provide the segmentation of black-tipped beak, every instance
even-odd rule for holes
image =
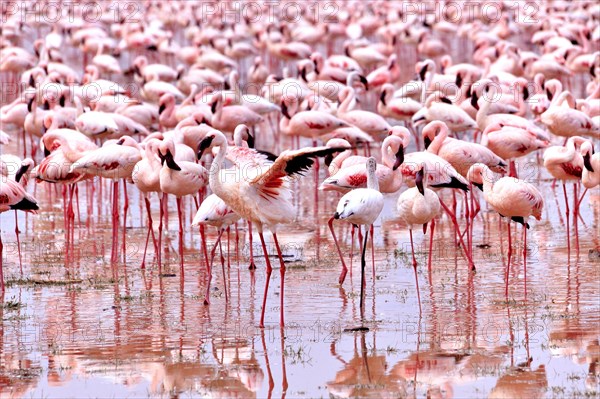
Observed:
[[[526,101],[529,97],[529,91],[526,85],[523,90],[523,100]]]
[[[380,95],[380,102],[385,106],[387,106],[385,99],[386,95],[385,91],[382,91]],[[391,135],[391,132],[390,133]]]
[[[590,152],[588,152],[583,156],[584,166],[589,172],[594,172],[594,170],[591,164],[591,156]]]
[[[201,141],[198,146],[197,154],[197,158],[199,159],[203,156],[204,151],[210,147],[214,138],[213,136],[208,136],[201,140]]]
[[[159,115],[160,115],[165,111],[166,107],[166,105],[165,104],[161,104],[159,107]]]
[[[455,82],[456,86],[460,88],[462,84],[463,80],[462,76],[459,72],[459,74],[457,74]]]
[[[335,212],[333,217],[335,218],[333,219],[338,219],[340,218],[340,214],[337,212]]]
[[[304,82],[307,82],[306,71],[306,67],[303,67],[301,70],[301,74],[300,72],[301,77]]]
[[[44,157],[48,157],[51,153],[48,148],[44,147]]]
[[[285,102],[282,102],[281,109],[282,114],[288,119],[291,119],[290,115],[289,115],[287,106],[286,106]]]
[[[180,171],[181,169],[174,160],[173,156],[170,151],[171,150],[167,150],[167,152],[165,155],[165,161],[168,167],[173,170]]]
[[[165,156],[160,152],[162,151],[158,151],[158,155],[161,162],[161,165],[164,165],[165,161]]]
[[[424,174],[423,169],[419,169],[421,170],[417,171],[415,179],[416,186],[421,194],[424,195],[424,189],[423,182]]]
[[[32,112],[33,104],[34,100],[33,96],[28,102],[27,104],[27,108],[28,112]]]
[[[419,74],[419,76],[421,81],[425,81],[425,77],[428,67],[428,65],[426,64],[420,69]]]
[[[483,184],[481,183],[471,183],[480,190],[483,191]]]
[[[359,75],[359,79],[360,81],[364,86],[367,91],[369,90],[369,85],[367,80],[363,75]]]
[[[395,155],[396,159],[393,166],[393,170],[397,170],[397,169],[404,161],[404,148],[402,144],[401,144],[398,151]]]
[[[59,100],[59,104],[61,107],[65,107],[65,104],[66,100],[64,96],[60,96]]]
[[[324,158],[324,163],[328,168],[333,160],[333,154],[326,154]]]
[[[428,148],[432,142],[432,141],[429,137],[425,136],[423,140],[424,140],[424,145],[425,149],[429,149]]]
[[[548,89],[546,87],[546,94],[549,100],[552,101],[553,97],[553,96],[552,92]]]
[[[216,113],[217,105],[217,101],[213,101],[212,105],[211,106],[211,111],[214,115]]]
[[[254,148],[255,146],[255,138],[248,129],[248,134],[247,143],[249,148]]]
[[[224,85],[224,90],[230,90],[231,88],[230,84],[229,84],[228,80],[225,80]]]
[[[24,164],[26,165],[21,165],[21,166],[15,175],[15,180],[17,183],[20,182],[21,178],[26,174],[29,169],[30,165]]]
[[[471,98],[471,105],[477,110],[479,110],[478,99],[478,95],[474,92],[473,91]]]
[[[125,139],[123,138],[119,139],[116,143],[118,145],[122,145],[124,143]]]
[[[596,66],[594,63],[590,68],[590,73],[594,79],[595,77],[596,79],[596,74],[595,70]]]

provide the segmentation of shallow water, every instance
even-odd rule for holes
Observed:
[[[65,263],[62,194],[50,186],[36,185],[35,192],[44,209],[37,215],[19,215],[23,256],[23,275],[19,270],[12,213],[1,214],[7,286],[2,309],[0,388],[3,397],[144,397],[148,396],[327,397],[367,396],[372,397],[555,397],[594,396],[598,392],[600,349],[599,263],[597,255],[588,255],[589,249],[598,248],[598,192],[590,193],[582,203],[579,227],[579,257],[574,248],[567,258],[564,223],[555,206],[564,207],[561,186],[554,190],[545,174],[536,179],[545,193],[546,208],[542,222],[533,222],[528,235],[527,281],[522,266],[520,232],[513,227],[514,246],[508,299],[504,293],[504,273],[507,257],[506,221],[499,232],[498,216],[483,207],[474,229],[474,255],[477,271],[470,274],[446,216],[437,223],[431,276],[426,269],[427,236],[415,230],[419,282],[423,313],[419,316],[407,229],[394,220],[395,196],[389,196],[382,220],[375,228],[375,276],[367,253],[365,313],[362,321],[359,308],[360,270],[356,247],[352,270],[342,288],[337,283],[340,265],[326,223],[339,196],[320,192],[319,213],[315,216],[312,174],[298,182],[298,223],[280,228],[279,236],[288,262],[285,291],[285,329],[279,327],[280,273],[275,257],[264,330],[258,328],[265,277],[264,258],[257,257],[258,270],[249,272],[245,228],[239,224],[239,257],[235,257],[235,231],[231,231],[230,267],[226,266],[227,302],[220,265],[216,257],[211,306],[202,305],[206,279],[198,231],[185,227],[185,269],[179,268],[176,205],[171,203],[168,259],[159,276],[151,244],[147,269],[139,269],[146,232],[145,215],[135,189],[129,189],[130,203],[128,220],[126,261],[110,265],[111,232],[109,202],[94,200],[88,217],[85,183],[80,185],[80,220],[75,216],[74,255]],[[335,224],[349,257],[350,228]],[[208,228],[209,246],[216,237],[214,229]],[[185,218],[193,216],[189,200]],[[452,203],[452,195],[445,193],[445,203]],[[152,209],[158,218],[157,200]],[[103,195],[111,194],[106,184]]]

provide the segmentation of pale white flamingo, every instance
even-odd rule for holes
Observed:
[[[333,229],[333,219],[343,220],[354,225],[364,225],[364,240],[362,244],[361,267],[361,281],[360,302],[361,316],[364,317],[364,301],[365,269],[366,263],[365,256],[368,239],[369,230],[382,211],[384,205],[383,196],[379,190],[378,181],[376,174],[376,170],[377,164],[375,158],[369,157],[365,163],[367,178],[367,187],[354,189],[343,196],[338,203],[335,214],[329,220],[329,226],[333,236],[342,264],[342,272],[339,279],[340,285],[344,281],[347,269]]]
[[[132,181],[140,191],[144,197],[148,220],[148,228],[141,268],[145,268],[145,262],[147,249],[150,235],[152,235],[156,255],[160,254],[159,253],[153,228],[153,222],[151,212],[151,206],[149,197],[152,192],[159,193],[161,196],[160,177],[161,164],[158,155],[158,148],[161,143],[158,138],[153,138],[146,141],[142,155],[142,159],[136,164],[132,172]],[[158,261],[160,266],[161,261],[159,257]]]
[[[224,288],[226,299],[227,300],[226,278],[224,265],[223,252],[221,246],[221,237],[226,228],[229,229],[230,225],[236,223],[241,217],[231,209],[221,198],[214,194],[211,194],[204,199],[192,221],[192,226],[209,225],[216,227],[218,231],[218,236],[211,252],[209,263],[209,278],[206,289],[205,298],[205,303],[210,303],[210,286],[212,275],[212,266],[217,246],[221,249],[221,261],[224,283]]]
[[[548,128],[553,134],[564,137],[581,136],[590,136],[597,139],[600,138],[600,129],[588,115],[581,111],[575,109],[575,100],[572,94],[567,91],[562,91],[562,84],[557,80],[552,79],[545,84],[548,95],[551,99],[551,103],[547,110],[541,114],[540,119]]]
[[[397,208],[400,218],[408,225],[411,243],[412,259],[412,263],[415,275],[416,287],[420,313],[421,311],[421,306],[418,279],[417,270],[417,262],[415,256],[412,231],[414,225],[422,225],[424,234],[426,232],[427,224],[433,220],[440,212],[441,207],[439,198],[435,192],[427,188],[427,176],[426,165],[422,164],[416,173],[415,180],[416,187],[409,188],[400,195],[397,201]],[[430,247],[429,257],[432,256]]]
[[[511,177],[503,177],[493,183],[493,175],[490,169],[486,165],[480,164],[474,164],[469,171],[469,180],[479,184],[483,184],[483,194],[486,201],[492,208],[502,216],[508,218],[508,262],[506,276],[505,295],[508,295],[508,285],[510,265],[510,259],[512,251],[511,231],[510,220],[523,224],[523,262],[525,276],[527,271],[526,266],[527,249],[526,230],[530,227],[526,220],[531,216],[540,221],[544,202],[542,195],[538,189],[531,183]]]
[[[409,97],[394,97],[394,86],[388,83],[387,83],[382,86],[379,101],[377,104],[377,110],[379,114],[385,117],[400,121],[406,122],[410,121],[413,115],[422,109],[423,105],[419,102]]]
[[[84,173],[113,180],[113,247],[111,255],[111,261],[116,261],[118,252],[118,235],[119,213],[118,209],[119,195],[119,180],[123,180],[124,196],[124,211],[123,250],[125,247],[125,229],[128,205],[127,186],[126,179],[130,179],[135,166],[141,159],[141,151],[137,142],[132,138],[128,136],[124,136],[118,140],[108,140],[102,147],[88,152],[71,165],[69,172]]]
[[[183,249],[183,226],[182,203],[182,196],[195,195],[208,184],[208,171],[202,166],[194,162],[186,161],[176,161],[176,146],[173,140],[164,140],[159,147],[158,155],[161,159],[162,167],[159,175],[160,189],[163,194],[160,219],[158,244],[159,248],[159,256],[161,256],[162,248],[162,211],[164,206],[166,208],[167,194],[171,194],[176,196],[177,208],[179,224],[179,247],[181,272],[183,273],[184,256]]]
[[[291,201],[291,190],[289,186],[288,176],[299,174],[306,170],[314,164],[313,158],[340,151],[340,149],[323,147],[298,149],[281,153],[273,163],[266,161],[260,166],[222,170],[222,166],[228,146],[227,139],[221,132],[214,130],[209,132],[200,144],[199,149],[200,153],[213,146],[219,146],[219,151],[214,160],[209,179],[211,189],[217,195],[240,216],[257,226],[267,266],[267,272],[261,317],[260,326],[264,328],[264,316],[269,282],[272,269],[263,235],[263,228],[267,227],[272,232],[280,263],[281,283],[281,295],[280,324],[284,326],[284,287],[285,267],[276,232],[276,228],[278,224],[290,222],[294,216],[293,205]]]
[[[361,110],[353,110],[349,109],[350,104],[355,100],[355,90],[351,87],[345,87],[339,95],[340,103],[337,112],[338,117],[351,125],[353,125],[374,136],[386,134],[391,128],[390,124],[381,116],[372,112]]]
[[[233,132],[239,124],[244,124],[251,127],[263,121],[263,117],[258,114],[247,107],[238,105],[223,106],[224,100],[222,93],[218,92],[213,94],[211,102],[211,110],[213,114],[211,122],[211,125],[217,129],[227,132]]]
[[[413,123],[416,123],[422,120],[430,121],[441,120],[454,132],[460,132],[472,129],[477,129],[477,123],[460,107],[451,103],[447,98],[443,97],[440,101],[436,101],[436,98],[440,95],[437,93],[432,93],[427,98],[423,108],[412,116]]]
[[[482,163],[486,165],[496,173],[502,173],[506,172],[507,163],[490,149],[480,144],[459,140],[448,136],[449,132],[448,126],[443,121],[432,121],[422,129],[422,134],[425,145],[427,151],[437,155],[449,162],[462,176],[466,177],[468,171],[471,166],[476,163]]]
[[[7,178],[0,178],[0,214],[9,210],[21,210],[23,211],[34,212],[39,209],[37,202],[31,195],[26,192],[22,185],[16,182],[15,180]],[[0,233],[0,290],[3,294],[5,290],[3,270],[3,246]]]
[[[543,156],[544,165],[550,174],[556,179],[562,181],[563,191],[566,210],[567,250],[570,255],[570,238],[569,231],[570,227],[569,220],[570,211],[566,186],[567,181],[573,181],[575,201],[578,200],[577,188],[579,180],[581,180],[584,167],[584,160],[581,151],[582,144],[589,140],[579,136],[573,136],[568,138],[565,146],[552,146],[546,149]],[[574,207],[573,211],[574,217],[575,227],[577,230],[578,202],[574,202]],[[576,232],[575,237],[578,245],[578,237]]]

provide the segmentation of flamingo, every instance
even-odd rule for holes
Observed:
[[[592,143],[589,141],[585,141],[581,146],[581,152],[583,159],[584,164],[584,168],[582,171],[582,182],[586,189],[594,188],[600,184],[600,153],[594,153],[594,149]]]
[[[477,129],[477,123],[460,107],[451,103],[450,101],[443,97],[441,101],[434,101],[438,95],[437,93],[432,93],[427,98],[425,102],[425,107],[413,115],[412,122],[416,123],[422,120],[425,120],[429,122],[436,120],[442,120],[453,132],[460,132],[472,129]]]
[[[113,180],[113,215],[113,246],[111,256],[111,262],[116,261],[118,252],[118,235],[119,213],[118,209],[119,195],[119,180],[123,180],[124,198],[124,203],[123,210],[124,214],[123,245],[123,253],[125,246],[125,229],[128,205],[128,201],[126,185],[126,179],[131,178],[132,173],[135,166],[141,159],[141,152],[138,143],[132,138],[128,136],[124,136],[118,140],[108,141],[100,148],[88,152],[70,166],[69,173],[83,173],[102,177]]]
[[[415,181],[416,187],[409,188],[400,195],[397,201],[397,208],[400,218],[408,225],[411,243],[412,261],[415,277],[416,287],[420,314],[421,312],[421,305],[418,280],[417,271],[417,262],[415,256],[412,231],[414,225],[422,225],[424,234],[426,232],[427,224],[435,218],[440,212],[440,199],[434,191],[427,188],[427,176],[426,165],[423,163],[416,172]],[[431,257],[431,249],[428,256]]]
[[[35,198],[26,192],[22,185],[11,179],[4,179],[0,179],[0,214],[9,210],[18,210],[30,212],[38,211],[39,207]],[[5,290],[3,270],[3,246],[0,234],[0,290],[3,294]]]
[[[208,182],[208,171],[202,166],[188,160],[176,161],[176,146],[173,140],[164,140],[159,147],[158,154],[161,160],[162,166],[159,173],[160,190],[163,194],[160,219],[158,244],[159,248],[159,256],[161,256],[162,246],[162,211],[167,202],[167,194],[171,194],[176,196],[177,208],[179,224],[179,241],[180,265],[182,273],[184,264],[183,255],[183,232],[182,197],[184,196],[197,194]]]
[[[349,109],[350,104],[355,101],[355,91],[353,87],[346,87],[339,93],[340,104],[337,111],[338,117],[349,124],[357,127],[369,134],[376,136],[385,134],[392,128],[387,121],[381,116],[372,112],[361,110],[353,110]]]
[[[300,149],[281,153],[274,162],[265,161],[259,166],[222,170],[222,165],[228,146],[226,137],[220,131],[214,130],[209,132],[199,145],[200,154],[211,146],[219,146],[219,151],[213,161],[214,165],[209,178],[209,183],[212,191],[237,213],[257,226],[266,262],[267,272],[261,317],[260,328],[264,328],[264,317],[270,277],[272,270],[263,234],[263,228],[267,227],[272,233],[280,263],[281,285],[281,296],[280,325],[284,326],[284,288],[285,266],[277,237],[276,230],[278,224],[290,222],[294,214],[288,177],[299,174],[308,169],[314,162],[312,158],[338,152],[343,149],[322,147]]]
[[[550,174],[556,179],[562,181],[563,191],[565,201],[566,213],[567,243],[567,250],[570,255],[569,216],[569,207],[566,186],[567,181],[574,181],[574,194],[577,200],[577,187],[576,183],[582,178],[582,174],[584,167],[584,160],[580,150],[583,143],[588,140],[579,136],[573,136],[568,138],[565,146],[553,146],[546,149],[543,156],[544,165]],[[573,210],[574,216],[575,226],[577,229],[577,213],[578,215],[577,202]]]
[[[334,214],[328,223],[342,263],[342,272],[339,279],[341,285],[344,281],[347,270],[342,254],[333,229],[333,219],[344,220],[355,225],[364,225],[364,239],[362,248],[361,263],[361,282],[360,303],[361,315],[364,319],[364,302],[365,268],[366,264],[365,257],[368,235],[370,228],[379,216],[384,206],[383,196],[379,190],[378,181],[376,174],[376,170],[377,164],[375,158],[371,157],[366,160],[367,187],[355,189],[345,194],[339,201]]]
[[[204,224],[211,225],[217,228],[219,234],[211,252],[209,267],[208,280],[205,296],[205,303],[209,304],[210,298],[210,284],[212,276],[212,266],[217,246],[221,247],[221,238],[226,227],[228,230],[230,225],[236,223],[241,217],[236,213],[220,198],[216,194],[211,194],[202,202],[192,222],[192,226],[198,226]],[[224,262],[221,248],[221,261],[224,283],[226,282],[226,278],[224,266]],[[227,301],[227,290],[225,286],[225,295]]]
[[[225,100],[223,94],[219,92],[213,94],[211,102],[211,110],[213,114],[211,124],[215,128],[227,132],[233,132],[238,125],[243,124],[247,126],[252,127],[258,123],[263,122],[264,118],[247,107],[239,105],[232,105],[225,107],[223,105]]]
[[[492,172],[485,164],[475,164],[470,169],[468,173],[469,179],[475,183],[483,184],[483,194],[486,201],[494,210],[504,217],[508,217],[508,263],[506,273],[505,295],[508,296],[508,279],[510,267],[510,260],[512,252],[511,232],[511,228],[510,224],[511,220],[523,225],[523,261],[525,277],[527,271],[526,267],[527,245],[526,237],[529,226],[527,219],[531,216],[540,221],[544,202],[543,197],[538,189],[531,183],[511,177],[503,177],[492,183]]]

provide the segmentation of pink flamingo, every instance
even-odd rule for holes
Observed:
[[[508,262],[506,276],[505,295],[508,295],[508,279],[510,267],[510,260],[512,252],[511,230],[510,221],[514,221],[523,225],[523,261],[525,277],[526,278],[527,235],[526,231],[529,227],[527,220],[531,215],[540,221],[544,201],[542,196],[538,189],[532,184],[512,177],[503,177],[492,183],[492,173],[486,165],[482,164],[474,164],[469,171],[469,179],[479,184],[483,184],[483,190],[484,198],[491,207],[503,217],[508,217]]]
[[[307,148],[291,151],[285,151],[273,162],[265,161],[261,166],[230,169],[222,172],[222,166],[228,146],[226,138],[221,132],[215,130],[207,134],[198,148],[200,153],[213,146],[219,146],[219,151],[214,160],[209,180],[212,191],[237,213],[257,226],[267,266],[267,272],[260,325],[263,328],[266,302],[270,277],[272,269],[263,235],[263,228],[267,226],[271,230],[280,262],[281,284],[281,297],[280,324],[284,326],[284,285],[285,267],[276,232],[276,228],[278,224],[290,222],[294,215],[288,176],[296,175],[303,172],[313,165],[313,158],[340,151],[343,149],[325,147]],[[234,178],[225,178],[231,174],[236,173]]]

